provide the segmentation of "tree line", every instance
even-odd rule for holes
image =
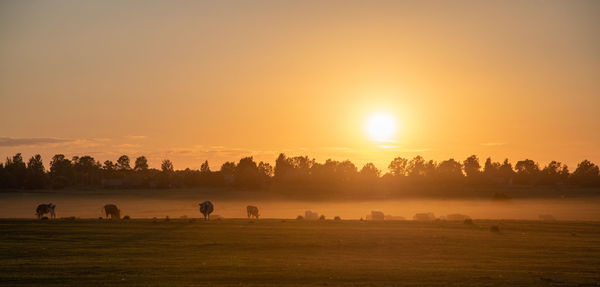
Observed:
[[[170,188],[193,187],[228,187],[244,189],[264,189],[272,187],[306,187],[325,188],[333,190],[354,187],[365,189],[381,187],[396,187],[406,185],[472,185],[479,186],[528,185],[532,186],[545,185],[560,185],[590,187],[600,187],[600,176],[598,165],[583,159],[571,173],[567,166],[554,160],[542,167],[535,161],[528,159],[517,161],[514,165],[506,159],[502,162],[497,162],[488,157],[481,165],[479,158],[473,155],[462,161],[451,159],[438,162],[418,156],[411,159],[397,157],[391,161],[385,174],[372,163],[368,163],[359,168],[349,160],[341,161],[329,159],[324,162],[319,162],[306,156],[289,157],[284,154],[278,155],[274,167],[266,162],[257,162],[251,157],[244,157],[237,162],[225,162],[218,170],[212,171],[207,160],[197,169],[175,170],[172,162],[168,159],[162,160],[160,169],[149,168],[148,161],[145,156],[136,157],[133,163],[127,154],[120,156],[115,162],[108,160],[101,163],[89,155],[75,156],[70,159],[61,154],[53,156],[46,170],[40,154],[34,155],[26,163],[21,154],[17,153],[0,165],[0,188],[8,189],[81,188]]]

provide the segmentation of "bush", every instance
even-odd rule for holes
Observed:
[[[341,217],[339,216],[335,216],[334,219],[336,221],[341,221]]]
[[[302,220],[305,218],[301,215],[298,215],[296,219],[297,220]]]
[[[123,220],[129,220],[130,218],[130,216],[126,215],[123,217]]]

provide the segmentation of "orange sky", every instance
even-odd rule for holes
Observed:
[[[273,162],[278,152],[315,157],[319,162],[328,158],[351,160],[360,165],[370,161],[382,169],[396,156],[411,158],[418,154],[430,159],[465,158],[471,154],[515,161],[529,157],[544,165],[551,160],[564,161],[573,168],[584,157],[600,164],[600,1],[165,1],[2,1],[0,7],[0,154],[3,158],[21,151],[26,158],[39,151],[47,164],[53,154],[79,155],[90,154],[102,161],[127,154],[133,157],[145,154],[155,168],[163,157],[172,159],[176,168],[198,168],[206,158],[215,170],[224,161],[250,155]],[[383,111],[397,118],[399,129],[391,143],[371,142],[363,129],[369,115]]]

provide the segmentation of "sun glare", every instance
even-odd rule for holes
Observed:
[[[366,130],[369,136],[370,140],[378,142],[391,142],[394,135],[396,131],[396,119],[391,115],[383,113],[378,113],[370,116],[367,120],[366,126]]]

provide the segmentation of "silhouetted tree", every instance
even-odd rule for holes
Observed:
[[[396,157],[389,165],[388,168],[393,175],[396,176],[406,176],[408,173],[408,159],[400,157]]]
[[[509,163],[508,159],[505,159],[501,166],[498,169],[498,174],[499,176],[503,181],[505,183],[511,184],[514,176],[515,176],[515,173],[512,167],[512,164]]]
[[[359,173],[361,177],[368,179],[374,179],[379,177],[380,176],[380,172],[373,163],[366,163],[362,168]]]
[[[539,173],[539,165],[532,160],[526,159],[527,160],[518,161],[515,166],[516,174],[516,179],[515,179],[518,183],[525,184],[533,184],[537,182]]]
[[[61,154],[54,155],[50,164],[50,172],[51,184],[53,188],[57,189],[64,188],[74,180],[73,177],[74,173],[71,161]]]
[[[572,179],[575,184],[582,186],[591,186],[599,184],[599,173],[600,175],[599,167],[593,163],[587,160],[583,160],[585,161],[580,162],[575,170],[572,175]]]
[[[116,166],[112,161],[108,160],[107,159],[104,163],[102,168],[107,171],[114,171],[116,170]]]
[[[99,183],[99,172],[101,167],[100,163],[95,161],[93,157],[85,155],[81,157],[75,156],[72,159],[73,168],[75,175],[75,181],[80,184],[85,185],[91,185]]]
[[[424,176],[426,172],[426,163],[422,156],[417,156],[415,157],[409,161],[408,166],[408,175],[413,177],[418,176]]]
[[[236,166],[234,172],[234,184],[239,187],[246,188],[254,189],[260,187],[262,182],[262,179],[259,172],[258,166],[252,157],[246,157],[241,159]]]
[[[7,180],[10,188],[23,188],[26,180],[27,172],[25,161],[24,163],[21,153],[17,153],[11,158],[7,158],[4,166],[5,170],[5,173],[7,173],[9,178]]]
[[[174,172],[174,168],[173,163],[168,159],[166,159],[162,161],[161,165],[161,169],[163,173],[170,173]]]
[[[131,170],[130,161],[129,157],[126,155],[122,155],[117,161],[116,165],[118,170],[123,171]]]
[[[27,175],[26,184],[25,184],[27,188],[37,189],[44,188],[46,179],[45,170],[42,160],[41,155],[37,154],[30,158],[27,165]]]
[[[208,161],[207,160],[203,163],[202,164],[200,170],[200,172],[205,173],[210,173],[210,169]]]
[[[462,164],[452,158],[445,161],[440,162],[440,163],[437,167],[437,174],[442,180],[451,181],[455,181],[460,179],[464,177],[462,170]]]
[[[141,156],[136,158],[134,169],[136,171],[145,171],[149,168],[147,159],[145,156]]]
[[[293,166],[285,155],[285,154],[281,153],[276,160],[276,162],[274,170],[274,175],[275,179],[282,180],[286,179],[285,178],[293,168]]]
[[[269,163],[261,161],[258,165],[258,169],[260,174],[264,176],[263,177],[269,178],[269,177],[273,176],[273,168]]]
[[[478,178],[481,174],[481,170],[480,172],[481,166],[479,162],[479,158],[475,155],[473,155],[464,160],[463,164],[464,168],[464,171],[467,177],[472,179],[474,178]]]
[[[542,184],[552,184],[565,183],[568,178],[568,167],[565,165],[563,165],[559,162],[555,161],[551,161],[546,167],[544,167],[540,173],[542,178],[540,180]]]
[[[6,171],[4,167],[4,164],[0,162],[0,188],[8,188],[9,186],[9,175]]]

